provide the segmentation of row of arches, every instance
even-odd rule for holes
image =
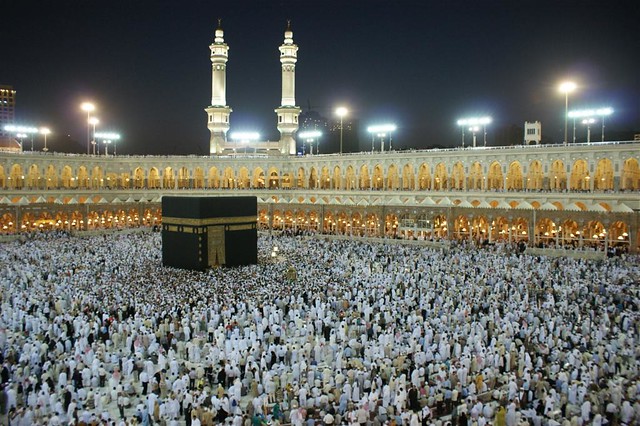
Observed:
[[[495,161],[487,165],[475,161],[468,166],[458,161],[449,167],[443,163],[432,165],[423,163],[416,167],[412,164],[384,166],[380,164],[375,165],[347,166],[298,167],[295,171],[282,171],[275,167],[266,168],[256,167],[250,170],[247,166],[218,168],[214,166],[209,168],[195,167],[135,168],[132,172],[124,171],[118,172],[106,171],[98,165],[90,169],[81,165],[75,170],[70,166],[63,166],[59,171],[53,164],[43,168],[33,164],[24,169],[22,165],[16,163],[6,168],[0,165],[0,188],[15,189],[102,189],[289,189],[295,188],[349,190],[453,190],[542,191],[640,190],[640,166],[637,158],[629,158],[624,161],[621,173],[617,173],[611,160],[605,158],[598,161],[592,173],[586,160],[578,159],[569,167],[561,159],[544,166],[538,159],[526,164],[516,160],[506,164]]]
[[[7,212],[0,214],[0,232],[4,234],[10,234],[18,232],[29,232],[41,230],[63,230],[72,231],[137,227],[142,226],[151,226],[161,223],[161,208],[146,208],[142,212],[134,208],[128,209],[122,208],[97,210],[88,212],[83,212],[78,210],[53,212],[47,211],[41,211],[37,212],[27,211],[18,216],[13,212]]]
[[[536,221],[531,235],[530,220],[524,217],[508,218],[500,216],[491,218],[487,216],[458,215],[450,221],[442,214],[431,215],[425,214],[387,214],[383,216],[376,213],[339,211],[326,212],[322,215],[314,211],[276,209],[270,216],[268,209],[260,209],[258,217],[258,222],[261,229],[270,229],[286,231],[307,231],[341,235],[411,239],[444,240],[472,240],[476,242],[522,242],[541,247],[566,248],[582,248],[589,247],[599,249],[617,246],[629,248],[630,240],[629,226],[624,221],[616,221],[607,228],[601,221],[593,220],[581,224],[571,219],[555,222],[548,218],[542,218]]]

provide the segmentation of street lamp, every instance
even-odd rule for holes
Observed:
[[[37,133],[39,132],[38,128],[30,126],[20,125],[6,125],[4,128],[5,131],[17,134],[16,135],[17,139],[19,139],[19,144],[22,151],[23,147],[23,139],[31,135],[31,139],[32,145],[31,149],[33,152],[33,134]]]
[[[40,129],[40,133],[44,136],[44,146],[43,151],[46,152],[48,151],[47,144],[47,137],[51,132],[52,131],[48,128],[44,127]]]
[[[235,132],[230,135],[232,140],[234,140],[244,146],[244,153],[246,153],[246,149],[248,144],[252,141],[257,141],[260,137],[259,133],[255,132]],[[235,147],[234,150],[235,153]]]
[[[569,93],[575,90],[578,86],[573,82],[568,81],[560,84],[559,91],[565,94],[565,120],[564,135],[564,139],[563,143],[567,145],[567,139],[568,117],[568,97]]]
[[[96,155],[96,150],[95,131],[96,125],[100,122],[98,118],[96,117],[91,117],[91,115],[88,119],[88,124],[92,126],[93,130],[93,140],[92,138],[91,143],[93,146],[93,155]]]
[[[587,143],[590,143],[590,127],[595,121],[595,119],[593,118],[586,118],[581,122],[587,126]]]
[[[483,126],[484,140],[484,146],[486,146],[487,139],[487,135],[486,126],[492,122],[492,117],[488,116],[484,116],[482,117],[474,117],[459,119],[457,122],[458,126],[461,126],[462,130],[462,146],[464,149],[465,135],[464,131],[466,126],[470,126],[469,130],[473,132],[473,147],[476,147],[476,139],[475,134],[479,129],[480,124]]]
[[[322,135],[322,132],[318,130],[311,130],[307,131],[299,132],[298,137],[302,139],[303,143],[303,154],[304,152],[304,146],[305,142],[310,144],[310,154],[313,155],[313,143],[315,139],[317,145],[316,154],[319,154],[319,139]]]
[[[374,150],[374,136],[379,137],[381,142],[381,152],[384,152],[384,139],[389,133],[389,150],[393,149],[392,148],[392,140],[391,133],[397,129],[396,125],[392,123],[386,123],[388,124],[373,125],[368,127],[367,131],[372,134],[372,153]]]
[[[590,118],[596,116],[600,116],[602,123],[601,140],[604,141],[605,117],[611,115],[613,112],[613,108],[609,107],[604,107],[600,108],[570,111],[568,115],[573,118],[574,122],[574,142],[575,140],[575,118]]]
[[[96,108],[94,104],[89,102],[85,102],[81,104],[81,109],[87,113],[87,155],[91,154],[90,153],[90,144],[91,140],[90,131],[90,125],[89,121],[91,116],[91,114]]]
[[[342,106],[337,108],[335,112],[336,114],[340,119],[340,154],[344,153],[343,152],[343,119],[348,113],[348,109]]]
[[[105,156],[109,155],[108,154],[108,144],[114,143],[114,157],[116,154],[116,145],[117,141],[121,138],[120,134],[113,132],[94,132],[94,139],[98,140],[102,140],[105,145]],[[95,145],[94,148],[95,150]]]

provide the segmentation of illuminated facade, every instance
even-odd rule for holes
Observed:
[[[153,156],[115,157],[29,153],[0,153],[0,225],[4,233],[54,227],[76,229],[149,225],[161,222],[160,199],[164,194],[253,195],[258,197],[259,225],[264,228],[319,231],[338,234],[420,239],[507,240],[554,247],[600,247],[620,246],[633,251],[638,251],[640,206],[640,142],[607,142],[594,144],[552,145],[367,153],[345,155],[233,157]]]

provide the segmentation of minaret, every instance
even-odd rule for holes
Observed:
[[[280,140],[279,147],[281,154],[296,155],[296,146],[294,134],[299,128],[298,117],[301,111],[299,107],[295,105],[295,65],[297,61],[297,54],[298,46],[293,43],[293,33],[290,26],[289,20],[284,35],[284,42],[279,48],[282,73],[282,91],[281,106],[275,110],[278,117],[278,122],[277,127],[281,135]]]
[[[214,41],[210,46],[211,54],[210,59],[212,63],[212,94],[211,105],[206,110],[208,117],[207,126],[211,133],[210,142],[210,154],[221,154],[226,141],[226,134],[229,128],[229,117],[232,110],[226,103],[226,64],[228,60],[228,53],[229,47],[224,41],[224,33],[221,26],[221,21],[219,18]]]

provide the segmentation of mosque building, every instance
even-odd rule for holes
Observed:
[[[532,248],[596,248],[603,254],[610,246],[637,253],[640,242],[640,141],[498,147],[435,149],[358,153],[347,155],[296,155],[296,135],[301,110],[295,99],[295,68],[298,50],[290,25],[284,32],[284,43],[279,47],[282,78],[282,97],[275,111],[280,141],[251,141],[251,155],[236,155],[241,142],[228,139],[232,109],[226,101],[226,66],[230,52],[219,24],[211,49],[212,74],[211,105],[205,108],[210,136],[208,157],[180,156],[106,156],[41,153],[0,152],[0,233],[12,233],[51,228],[82,230],[161,224],[160,200],[163,195],[255,195],[258,199],[258,224],[263,229],[320,232],[343,235],[410,239],[437,242],[450,240],[501,241],[522,242]]]

